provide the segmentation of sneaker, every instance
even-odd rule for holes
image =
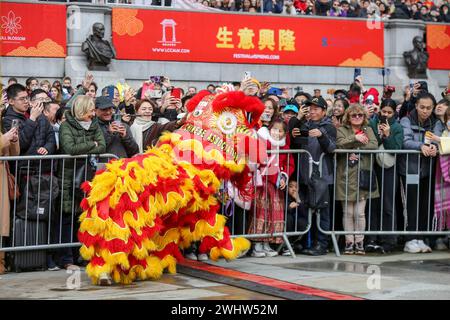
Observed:
[[[79,271],[80,269],[80,267],[74,264],[66,264],[65,266],[64,264],[64,269],[72,271]]]
[[[289,249],[285,248],[285,250],[284,248],[281,255],[284,256],[291,256],[291,251],[290,253]]]
[[[420,249],[422,253],[431,253],[432,251],[432,249],[427,245],[422,241],[424,240],[415,240],[417,241],[417,245]]]
[[[193,253],[187,253],[186,255],[185,253],[185,258],[191,260],[198,260],[197,255],[196,255]]]
[[[345,249],[344,250],[344,254],[351,255],[353,255],[355,253],[354,248],[354,244],[352,243],[346,243]]]
[[[328,252],[328,250],[324,247],[318,244],[306,252],[304,253],[311,256],[315,256],[326,255]]]
[[[199,254],[197,258],[199,262],[200,261],[208,261],[209,259],[208,255],[206,254]]]
[[[446,244],[445,245],[445,240],[447,239],[443,238],[439,238],[436,240],[435,249],[435,250],[440,251],[447,250],[448,248]]]
[[[270,247],[269,243],[265,242],[263,246],[263,250],[264,252],[267,257],[273,257],[278,255],[278,252],[274,250]]]
[[[254,244],[254,247],[251,254],[252,257],[256,257],[258,258],[265,257],[266,255],[266,254],[263,250],[263,246],[261,242],[258,242]]]
[[[51,271],[58,271],[62,269],[57,266],[55,264],[54,266],[48,267],[48,269],[46,270]]]
[[[418,246],[417,240],[406,241],[404,248],[404,252],[413,253],[420,253],[422,249]]]
[[[376,252],[379,246],[377,245],[375,241],[370,241],[366,246],[365,248],[366,252]]]
[[[109,274],[107,273],[101,273],[98,280],[98,285],[103,286],[111,286],[112,284],[112,280]]]
[[[365,252],[363,242],[357,242],[355,245],[355,254],[360,255],[365,255]]]

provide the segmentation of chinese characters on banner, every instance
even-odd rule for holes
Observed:
[[[112,18],[113,28],[113,42],[117,50],[117,59],[175,61],[210,62],[301,65],[363,67],[383,67],[384,25],[377,29],[368,28],[365,21],[307,18],[252,16],[235,14],[169,11],[137,9],[113,8]]]
[[[428,65],[429,69],[437,69],[450,70],[450,26],[441,24],[437,25],[427,24],[426,30],[427,34],[427,50],[429,54],[429,60]]]
[[[0,13],[0,56],[7,56],[34,57],[66,57],[66,5],[54,5],[35,3],[20,3],[2,2]]]

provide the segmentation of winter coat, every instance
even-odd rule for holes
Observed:
[[[8,107],[3,120],[4,133],[11,129],[13,119],[19,120],[19,135],[20,155],[23,156],[41,156],[36,151],[42,147],[48,151],[48,155],[56,154],[56,140],[54,134],[53,127],[45,116],[41,115],[34,121],[26,117],[24,114],[16,112],[12,107]],[[33,169],[42,173],[46,173],[51,171],[51,161],[32,161],[28,163],[28,161],[21,161],[19,164],[19,168],[26,168],[28,165]]]
[[[66,121],[61,124],[60,129],[60,148],[61,154],[77,155],[92,154],[101,154],[106,152],[106,145],[102,130],[101,129],[96,118],[94,118],[89,129],[85,130],[72,115],[70,111],[65,112]],[[62,185],[63,191],[63,213],[72,213],[72,201],[74,170],[74,160],[64,160],[64,168],[61,167],[59,174],[60,178],[63,179]],[[76,169],[81,168],[85,163],[85,159],[79,159],[76,163]],[[96,146],[94,141],[98,142],[98,146]]]
[[[347,165],[347,154],[339,154],[338,156],[336,172],[336,200],[341,201],[349,200],[350,201],[365,200],[371,198],[375,198],[379,197],[378,185],[370,194],[368,190],[363,190],[359,188],[359,175],[358,170],[372,170],[374,172],[375,157],[373,156],[371,161],[371,154],[359,154],[359,163],[353,166]],[[339,149],[350,149],[355,150],[355,154],[358,155],[358,150],[376,150],[378,147],[378,142],[372,129],[368,126],[363,127],[362,129],[367,135],[369,139],[369,143],[365,145],[356,140],[354,131],[350,126],[344,125],[337,130],[337,140],[336,144]],[[359,199],[356,197],[359,193]],[[375,182],[376,182],[375,174],[374,176]]]
[[[389,137],[385,137],[381,138],[378,134],[378,126],[380,122],[378,118],[373,118],[369,123],[369,124],[373,131],[377,139],[379,147],[382,144],[385,150],[398,150],[402,149],[403,143],[403,129],[401,125],[393,118],[389,119],[390,133]]]
[[[8,107],[4,116],[3,121],[4,132],[10,131],[13,119],[19,119],[19,133],[20,155],[38,155],[37,150],[43,146],[48,152],[48,154],[54,154],[56,149],[56,143],[53,129],[49,121],[44,115],[40,115],[35,121],[28,119],[22,114],[15,111],[12,107]]]
[[[120,158],[128,158],[133,156],[139,153],[139,147],[133,137],[130,129],[128,125],[124,123],[121,124],[126,127],[126,136],[124,137],[117,133],[111,133],[108,129],[111,122],[107,122],[97,119],[104,136],[106,145],[106,153],[113,154]]]
[[[1,208],[0,213],[0,237],[8,237],[10,234],[10,204],[8,186],[7,173],[4,161],[0,161],[0,204]],[[11,143],[9,147],[4,147],[0,145],[0,156],[18,156],[20,153],[19,141],[15,142],[16,143]],[[11,162],[13,166],[15,162]],[[2,136],[0,132],[0,138]]]
[[[326,178],[328,184],[333,184],[333,152],[336,148],[336,128],[333,126],[331,118],[325,117],[321,120],[319,122],[300,120],[296,117],[292,117],[289,122],[289,129],[292,149],[303,149],[309,152],[315,162],[319,162],[322,154],[326,154],[323,159],[324,162],[322,176]],[[309,155],[305,153],[302,154],[298,163],[300,167],[300,181],[306,185],[309,180],[305,174],[308,173],[309,159]],[[292,131],[295,127],[301,130],[309,130],[317,128],[322,132],[322,136],[318,138],[312,137],[292,137]]]
[[[433,132],[437,120],[433,113],[431,116],[424,124],[420,124],[418,118],[417,111],[413,110],[410,115],[401,119],[400,123],[403,128],[404,134],[403,149],[421,151],[421,148],[424,143],[424,137],[426,132],[429,131]],[[406,174],[406,161],[408,157],[408,174],[419,174],[421,178],[429,177],[431,168],[435,167],[435,157],[426,157],[422,155],[410,155],[409,156],[403,155],[399,157],[399,174],[405,176]],[[420,173],[419,172],[419,157],[420,159]]]
[[[182,124],[177,121],[172,121],[165,124],[156,123],[154,124],[148,129],[143,133],[143,148],[144,152],[148,147],[154,146],[163,132],[167,131],[172,132],[178,129]]]
[[[275,186],[277,185],[278,179],[280,172],[286,179],[285,181],[287,186],[290,177],[294,171],[294,159],[292,155],[287,153],[275,153],[277,152],[269,154],[269,161],[271,162],[269,166],[260,166],[259,169],[262,174],[263,174],[262,179],[263,183],[269,182]],[[285,138],[281,141],[275,141],[270,135],[269,131],[267,127],[263,127],[258,130],[258,135],[261,139],[266,140],[266,146],[267,150],[271,150],[275,151],[280,150],[290,150],[289,144],[287,143]],[[267,172],[267,176],[263,173],[263,172]]]

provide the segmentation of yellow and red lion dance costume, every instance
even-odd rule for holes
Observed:
[[[249,187],[251,178],[249,162],[259,163],[264,160],[265,152],[264,144],[258,142],[255,129],[265,106],[255,97],[246,96],[239,91],[223,93],[213,94],[203,90],[187,104],[188,115],[182,127],[174,132],[163,134],[155,147],[149,149],[143,154],[127,159],[114,160],[107,164],[105,170],[99,171],[91,182],[85,182],[83,186],[86,196],[81,203],[83,212],[80,218],[79,239],[82,244],[80,251],[83,258],[89,261],[86,271],[94,284],[110,284],[111,279],[117,283],[128,284],[137,279],[159,279],[166,268],[171,273],[176,273],[176,261],[184,259],[179,249],[188,248],[193,241],[201,241],[199,252],[208,253],[213,260],[223,257],[229,261],[250,248],[250,242],[243,238],[231,239],[229,231],[225,226],[226,218],[219,213],[221,206],[216,197],[223,179],[231,181],[240,192],[241,196],[249,198],[253,191]],[[103,282],[108,277],[109,283]]]

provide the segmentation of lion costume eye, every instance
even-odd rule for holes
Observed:
[[[221,131],[225,134],[233,134],[237,126],[237,119],[235,115],[229,112],[224,112],[218,117],[217,121],[217,125]]]
[[[198,109],[194,111],[193,114],[194,117],[198,117],[204,112],[200,109]]]

